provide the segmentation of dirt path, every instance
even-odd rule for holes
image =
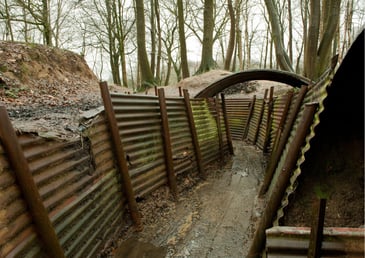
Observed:
[[[144,230],[140,233],[126,234],[125,239],[130,238],[120,246],[116,253],[116,257],[152,257],[147,255],[153,253],[154,257],[245,257],[249,248],[250,240],[253,230],[253,226],[259,215],[256,199],[259,184],[263,176],[264,164],[264,158],[261,151],[252,146],[248,146],[241,142],[234,142],[235,154],[222,169],[209,168],[208,172],[209,176],[206,181],[200,181],[188,192],[180,195],[179,202],[172,204],[162,204],[167,212],[152,215],[156,222],[145,225]],[[133,246],[138,247],[138,254],[130,248]],[[151,249],[151,245],[156,247],[156,250]],[[143,219],[148,219],[149,214]]]

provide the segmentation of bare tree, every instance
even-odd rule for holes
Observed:
[[[287,71],[293,71],[292,65],[290,61],[290,59],[286,51],[285,50],[282,29],[280,25],[279,17],[277,7],[275,1],[276,0],[265,0],[265,1],[271,26],[271,35],[275,46],[276,60],[280,68]]]
[[[242,35],[242,31],[240,22],[241,20],[242,0],[236,0],[235,6],[236,8],[236,14],[235,12],[236,18],[236,43],[237,41],[236,48],[236,53],[239,65],[239,70],[243,70],[243,52]]]
[[[182,78],[186,78],[190,76],[188,64],[187,53],[186,43],[185,28],[184,9],[183,0],[177,0],[178,20],[179,35],[180,49],[181,62],[182,70]]]
[[[229,70],[230,68],[231,63],[235,45],[236,27],[236,20],[234,10],[232,3],[232,0],[227,0],[228,10],[229,15],[230,19],[230,31],[229,40],[227,48],[226,56],[225,60],[224,67],[225,70]]]
[[[160,85],[161,79],[161,67],[162,49],[162,30],[160,18],[160,7],[159,0],[155,0],[155,4],[154,9],[155,7],[156,21],[157,35],[158,41],[156,61],[156,67],[155,71],[156,77]]]
[[[35,25],[41,32],[43,36],[44,44],[51,46],[53,45],[52,40],[52,28],[50,20],[50,0],[43,0],[39,3],[34,1],[28,0],[16,0],[16,3],[26,11],[28,15],[32,16],[32,20],[24,20],[16,19],[16,21],[24,22],[30,24]]]
[[[153,86],[155,83],[154,77],[150,66],[148,58],[146,49],[145,26],[146,26],[145,21],[144,4],[143,0],[135,0],[136,16],[137,40],[138,54],[138,58],[141,77],[141,92]]]
[[[306,46],[304,56],[304,75],[311,79],[317,79],[324,71],[329,64],[331,56],[330,55],[332,50],[331,45],[333,41],[339,20],[340,16],[340,10],[341,0],[325,0],[321,2],[314,0],[310,0],[310,18],[308,32],[308,36],[306,39]]]
[[[9,40],[14,41],[14,35],[11,20],[12,20],[10,12],[10,8],[11,8],[8,2],[8,0],[6,0],[2,3],[0,3],[0,19],[4,20],[5,22],[5,39]]]
[[[214,67],[216,66],[216,64],[213,58],[213,42],[214,20],[214,1],[212,0],[205,0],[204,3],[204,23],[202,53],[200,65],[196,74],[203,73],[210,70]]]

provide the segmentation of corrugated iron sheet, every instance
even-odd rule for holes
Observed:
[[[310,233],[310,228],[286,227],[274,227],[266,230],[266,258],[297,257],[307,257]],[[321,257],[364,257],[364,243],[365,229],[361,228],[324,228],[321,252]]]
[[[250,110],[250,106],[252,105],[252,99],[226,99],[225,102],[226,102],[226,106],[229,124],[230,125],[231,135],[233,140],[243,140],[244,132]]]
[[[264,108],[261,119],[258,129],[256,144],[261,150],[263,150],[267,135],[268,131],[267,132],[268,128],[269,124],[268,125],[269,119],[269,106],[267,100],[264,100],[263,105],[264,105],[263,108]]]
[[[279,130],[280,123],[284,114],[285,110],[284,110],[289,97],[288,98],[288,94],[283,94],[274,99],[273,105],[272,120],[270,134],[269,139],[269,143],[267,151],[270,153],[272,152],[275,142],[274,142]]]
[[[12,256],[12,254],[21,253],[25,248],[34,247],[31,253],[32,257],[40,256],[44,256],[45,254],[41,252],[40,247],[41,245],[38,239],[26,204],[22,197],[21,192],[16,183],[14,173],[9,166],[9,163],[0,142],[0,257]]]
[[[158,97],[152,96],[148,96],[115,94],[111,94],[113,108],[115,113],[120,134],[129,165],[129,171],[131,178],[133,188],[136,196],[143,196],[147,194],[167,182],[166,170],[164,156],[163,143],[161,135],[161,117]]]
[[[201,149],[202,161],[204,166],[213,161],[219,158],[219,146],[217,125],[216,120],[214,117],[215,113],[215,109],[209,109],[208,102],[204,99],[191,99],[191,102],[193,114],[197,132],[199,144]]]
[[[197,165],[194,150],[190,129],[189,124],[185,102],[183,98],[166,98],[166,106],[168,115],[168,119],[170,132],[170,136],[172,147],[173,161],[175,173],[178,175],[182,173],[189,172],[197,172]]]
[[[327,96],[327,88],[331,82],[332,75],[330,73],[325,79],[310,87],[303,101],[302,105],[292,129],[291,133],[277,167],[272,181],[269,189],[268,194],[271,194],[272,187],[275,185],[277,177],[281,170],[284,162],[288,153],[288,149],[297,130],[303,114],[304,107],[306,103],[315,102],[319,103],[319,107],[315,115],[312,125],[301,150],[301,153],[297,161],[296,168],[293,172],[290,180],[290,184],[287,189],[285,196],[283,196],[281,207],[279,208],[276,220],[275,219],[274,225],[279,225],[279,221],[284,215],[284,211],[285,207],[289,204],[289,197],[295,190],[297,186],[297,179],[301,173],[301,166],[305,160],[305,156],[306,152],[310,149],[310,143],[311,139],[315,136],[315,127],[320,123],[319,117],[323,110],[324,109],[323,102]]]
[[[124,223],[122,218],[125,211],[124,206],[125,201],[119,181],[119,176],[115,170],[110,142],[106,125],[102,115],[84,134],[86,135],[78,140],[68,141],[62,141],[42,138],[31,134],[23,134],[18,137],[44,204],[48,211],[58,237],[67,257],[76,257],[95,256],[104,246],[106,239],[111,239]],[[8,216],[7,229],[12,224],[18,228],[17,235],[12,236],[8,231],[7,236],[0,239],[9,240],[1,246],[3,257],[10,256],[41,257],[45,255],[42,251],[41,245],[38,241],[25,205],[18,190],[16,195],[11,195],[3,188],[7,192],[3,195],[17,201],[13,202],[12,207],[4,207],[5,212]],[[11,183],[9,190],[17,188],[11,173],[2,169],[4,178],[3,182]],[[9,214],[14,208],[16,206],[17,214]],[[8,163],[1,159],[1,167]],[[114,228],[109,227],[114,224]]]
[[[104,248],[106,243],[115,237],[126,222],[124,220],[126,199],[123,193],[120,175],[115,166],[115,159],[108,126],[103,112],[89,122],[79,139],[68,141],[43,138],[33,134],[25,133],[17,136],[42,199],[61,245],[67,257],[94,257]],[[133,188],[137,196],[144,196],[160,186],[167,183],[167,179],[161,131],[161,117],[158,97],[112,94],[112,100],[120,134],[128,163]],[[42,246],[38,239],[25,203],[17,186],[3,149],[0,144],[0,257],[44,257]],[[174,163],[175,174],[195,172],[197,167],[185,105],[184,98],[167,98],[166,103]],[[204,164],[214,161],[220,156],[217,122],[219,119],[222,136],[223,152],[228,150],[225,126],[220,102],[216,107],[204,100],[194,100],[190,101],[193,107],[196,126]]]
[[[256,99],[252,116],[250,121],[249,126],[247,137],[248,142],[253,143],[251,144],[256,144],[257,134],[260,124],[260,119],[261,111],[264,105],[264,100],[262,99]]]

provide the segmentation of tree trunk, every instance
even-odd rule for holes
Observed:
[[[106,11],[107,17],[106,16],[107,21],[107,25],[108,45],[109,57],[113,82],[115,84],[120,85],[121,83],[119,69],[119,57],[118,53],[116,49],[116,40],[114,31],[114,22],[113,17],[114,17],[113,13],[112,13],[114,9],[112,5],[112,1],[114,4],[114,1],[110,0],[105,0]]]
[[[330,0],[325,11],[325,15],[323,25],[324,29],[323,30],[323,34],[319,46],[317,53],[318,57],[318,65],[316,71],[315,78],[318,78],[326,69],[330,64],[332,49],[331,45],[334,39],[339,21],[340,17],[340,12],[341,0]]]
[[[156,66],[156,77],[159,85],[160,83],[161,85],[161,67],[162,49],[162,43],[161,28],[160,15],[159,0],[155,0],[155,6],[156,22],[157,36],[158,40],[157,41],[157,47]]]
[[[309,21],[308,34],[306,40],[304,55],[304,76],[313,79],[315,76],[316,63],[318,40],[319,36],[320,20],[320,1],[316,0],[310,0],[310,16]]]
[[[186,41],[185,30],[184,11],[183,0],[177,0],[178,20],[179,35],[180,49],[181,60],[182,72],[182,78],[186,78],[190,76],[188,64],[187,53]]]
[[[277,61],[277,63],[281,69],[288,71],[293,71],[292,65],[290,61],[290,59],[284,48],[282,33],[282,28],[281,30],[280,23],[277,8],[277,7],[274,0],[265,0],[265,1],[271,26],[272,37],[274,42]]]
[[[288,28],[289,30],[288,43],[289,59],[292,64],[293,64],[293,32],[292,19],[291,0],[287,0],[288,2]]]
[[[156,34],[155,15],[154,0],[150,0],[150,7],[151,11],[150,20],[151,27],[150,31],[151,41],[151,47],[150,62],[152,74],[154,74],[154,76],[156,76],[155,69],[156,50]]]
[[[52,46],[52,30],[50,22],[50,17],[49,0],[42,0],[42,17],[43,35],[46,46]]]
[[[122,86],[127,87],[128,87],[127,66],[126,62],[125,45],[125,38],[123,20],[123,15],[122,17],[123,11],[123,6],[121,0],[117,0],[118,4],[116,8],[115,9],[115,14],[114,14],[117,18],[117,28],[118,34],[119,52],[121,69],[122,77]]]
[[[136,14],[137,36],[137,42],[139,65],[140,69],[141,83],[141,92],[149,88],[154,86],[155,83],[153,73],[152,73],[148,58],[146,49],[145,30],[144,6],[144,0],[135,0],[136,6]]]
[[[228,2],[228,8],[230,19],[230,33],[229,42],[227,48],[226,56],[224,66],[225,71],[230,69],[231,62],[235,44],[235,40],[236,30],[235,31],[236,25],[234,9],[232,4],[232,0],[227,0]]]
[[[5,0],[4,13],[5,11],[4,15],[2,15],[5,20],[6,40],[9,40],[10,37],[10,41],[14,41],[14,36],[12,27],[10,14],[9,9],[8,0]]]
[[[204,3],[204,22],[203,41],[201,61],[200,65],[197,72],[195,73],[200,74],[206,72],[210,70],[215,67],[216,67],[216,64],[213,58],[213,41],[214,19],[213,15],[214,9],[214,1],[212,0],[205,0]]]
[[[238,16],[236,15],[238,17],[237,20],[236,31],[237,37],[236,35],[237,47],[237,57],[239,65],[239,70],[243,70],[243,54],[242,37],[242,32],[240,26],[240,22],[239,15],[241,14],[238,14]],[[237,14],[237,12],[235,13]]]

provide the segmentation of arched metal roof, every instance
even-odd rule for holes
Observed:
[[[294,87],[300,87],[303,85],[308,85],[310,82],[310,80],[304,77],[294,73],[283,71],[278,70],[258,69],[248,70],[232,74],[217,81],[213,83],[206,88],[199,92],[195,97],[196,98],[212,97],[223,91],[225,89],[238,83],[242,83],[247,81],[256,80],[265,80],[274,81],[287,84]]]

